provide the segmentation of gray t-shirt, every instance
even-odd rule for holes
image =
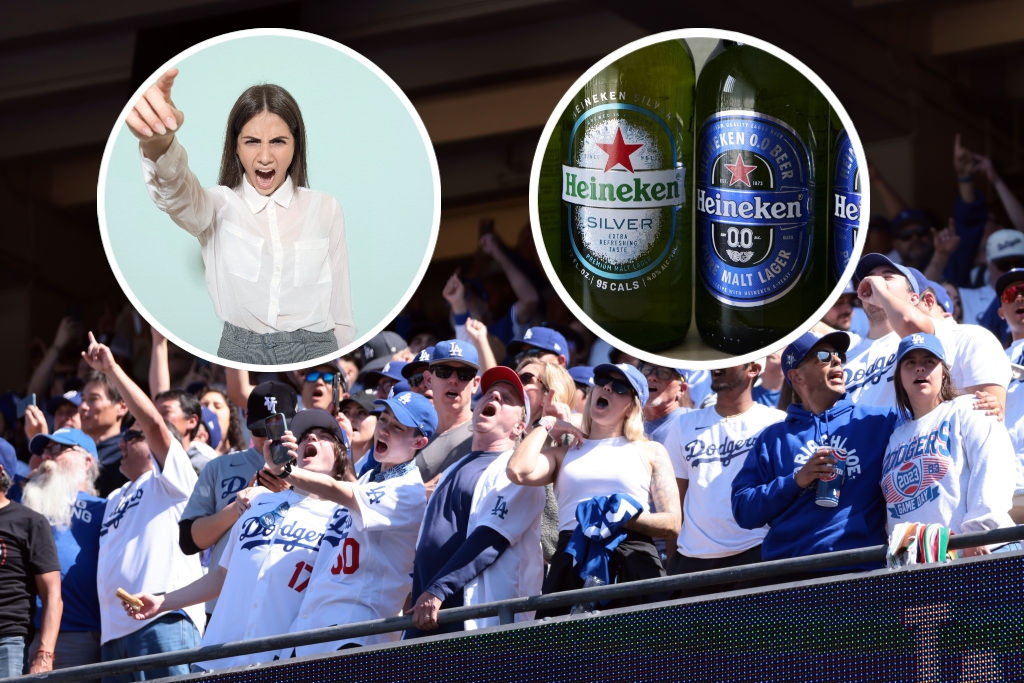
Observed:
[[[182,514],[182,520],[196,519],[215,514],[233,501],[236,493],[244,488],[265,462],[263,454],[251,448],[244,451],[231,453],[212,459],[200,472],[197,482]],[[225,533],[209,550],[208,567],[217,567],[225,548],[228,534]],[[207,613],[211,612],[217,600],[211,600],[207,605]]]
[[[472,418],[466,422],[442,434],[435,436],[416,456],[416,460],[422,479],[425,483],[430,481],[454,463],[470,452],[472,439]]]

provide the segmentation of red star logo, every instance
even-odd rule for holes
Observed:
[[[731,165],[726,164],[725,167],[732,175],[729,185],[731,186],[738,182],[742,182],[749,187],[751,186],[749,175],[752,171],[756,169],[757,165],[746,166],[739,152],[735,163]]]
[[[609,156],[604,171],[607,172],[615,166],[620,165],[630,172],[634,172],[629,156],[644,145],[642,144],[629,144],[625,143],[621,133],[621,129],[617,129],[614,141],[611,143],[595,143]]]

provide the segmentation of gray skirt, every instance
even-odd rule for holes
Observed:
[[[339,351],[337,339],[333,332],[316,333],[305,330],[259,334],[225,322],[218,350],[218,356],[226,360],[257,365],[275,365],[302,362],[325,356]]]

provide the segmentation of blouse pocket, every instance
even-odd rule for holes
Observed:
[[[225,221],[220,224],[221,234],[221,259],[228,271],[233,275],[250,282],[257,281],[260,273],[264,238],[247,233],[237,225]]]
[[[300,240],[295,243],[295,265],[294,286],[299,287],[328,283],[332,280],[329,261],[329,238],[324,238],[308,240]]]

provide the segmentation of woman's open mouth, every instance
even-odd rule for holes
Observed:
[[[266,190],[273,187],[274,181],[276,174],[276,170],[265,170],[255,169],[255,174],[258,188]]]

